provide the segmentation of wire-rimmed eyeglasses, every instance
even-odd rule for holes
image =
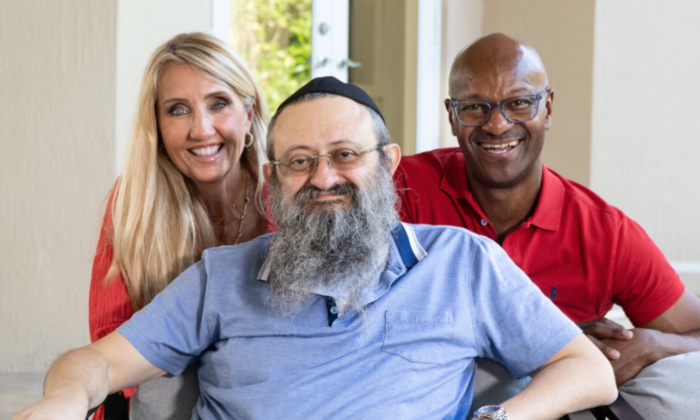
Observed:
[[[483,125],[488,122],[492,114],[493,108],[498,108],[506,120],[512,123],[523,123],[532,120],[538,113],[540,100],[547,95],[551,93],[551,89],[547,88],[537,94],[513,97],[505,99],[498,103],[491,103],[483,101],[461,100],[451,100],[450,104],[453,110],[455,116],[459,123],[465,126],[474,127]]]
[[[318,165],[318,158],[326,158],[329,165],[337,170],[348,170],[357,168],[363,166],[366,160],[365,155],[370,152],[380,149],[384,145],[378,145],[371,148],[361,150],[345,147],[335,150],[328,154],[314,156],[302,153],[296,153],[287,157],[283,157],[281,161],[271,161],[270,163],[278,167],[282,175],[289,177],[307,175]]]

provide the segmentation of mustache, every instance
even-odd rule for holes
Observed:
[[[310,199],[318,197],[319,195],[329,193],[339,195],[347,195],[353,200],[359,192],[359,188],[354,183],[348,182],[337,184],[328,189],[321,189],[313,185],[309,185],[301,188],[297,193],[294,200],[298,203],[304,203]]]
[[[475,130],[470,137],[470,140],[474,142],[482,142],[488,140],[492,141],[497,140],[506,140],[521,139],[525,138],[528,134],[513,130],[509,130],[502,134],[497,136],[490,133],[479,130]]]

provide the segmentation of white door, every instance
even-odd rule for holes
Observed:
[[[327,76],[333,76],[344,82],[348,82],[348,67],[357,67],[361,63],[355,63],[348,57],[349,43],[349,0],[314,0],[312,7],[312,78]]]

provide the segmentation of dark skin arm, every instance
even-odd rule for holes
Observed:
[[[686,290],[679,300],[664,313],[646,325],[628,332],[631,337],[623,331],[622,327],[608,320],[591,321],[582,327],[592,340],[609,358],[615,372],[616,381],[619,386],[632,379],[643,369],[661,359],[672,356],[700,350],[700,298]],[[615,358],[611,357],[615,351],[619,356]]]

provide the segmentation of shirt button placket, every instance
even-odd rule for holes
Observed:
[[[334,299],[331,297],[326,297],[326,303],[328,314],[328,322],[329,326],[332,326],[333,322],[338,318],[338,314],[339,310]]]

